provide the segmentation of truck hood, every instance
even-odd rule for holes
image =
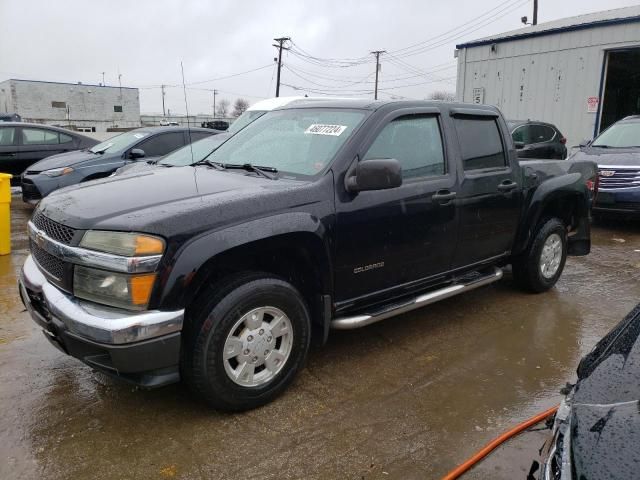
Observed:
[[[578,151],[572,156],[572,159],[579,160],[590,160],[594,161],[599,165],[638,166],[640,166],[640,148],[616,149],[608,148],[606,149],[594,147],[589,147]]]
[[[30,171],[39,172],[51,169],[76,165],[89,160],[94,160],[100,158],[105,158],[104,155],[95,154],[87,150],[77,150],[75,151],[67,152],[50,156],[43,159],[30,166],[28,169]]]
[[[252,173],[237,170],[219,171],[206,166],[188,167],[158,167],[127,175],[110,177],[88,182],[58,190],[41,201],[39,208],[44,214],[53,220],[77,229],[105,229],[167,232],[171,230],[174,218],[179,217],[182,229],[190,216],[197,225],[193,225],[194,229],[207,227],[207,221],[222,217],[221,210],[226,209],[226,217],[230,214],[239,217],[250,212],[243,211],[238,205],[244,201],[251,201],[254,211],[256,203],[266,208],[268,202],[256,202],[256,197],[268,197],[284,190],[308,183],[285,179],[271,180]]]

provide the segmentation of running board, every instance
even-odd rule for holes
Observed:
[[[336,318],[331,321],[331,328],[335,329],[346,330],[358,328],[401,314],[474,289],[481,287],[499,280],[503,277],[503,271],[495,266],[492,272],[464,283],[460,283],[448,286],[422,295],[403,303],[381,311],[376,313]]]

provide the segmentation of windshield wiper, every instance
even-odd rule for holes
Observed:
[[[244,164],[222,164],[223,167],[229,169],[242,169],[250,172],[254,172],[264,177],[272,180],[276,180],[277,176],[271,174],[271,173],[275,174],[279,171],[275,167],[261,166],[256,166],[250,163]]]
[[[226,165],[218,162],[214,162],[207,159],[204,159],[197,162],[190,164],[192,166],[204,165],[209,166],[215,168],[219,170],[224,170],[226,169]]]

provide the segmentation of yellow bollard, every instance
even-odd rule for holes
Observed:
[[[0,255],[8,255],[11,251],[11,225],[10,214],[11,192],[10,182],[12,175],[10,174],[0,173]]]

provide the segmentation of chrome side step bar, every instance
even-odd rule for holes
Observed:
[[[335,329],[346,330],[358,328],[401,314],[405,313],[453,296],[481,287],[499,280],[503,277],[503,273],[500,268],[494,267],[493,271],[486,275],[476,278],[465,283],[459,283],[442,288],[419,296],[395,307],[375,313],[336,318],[331,321],[331,328]]]

